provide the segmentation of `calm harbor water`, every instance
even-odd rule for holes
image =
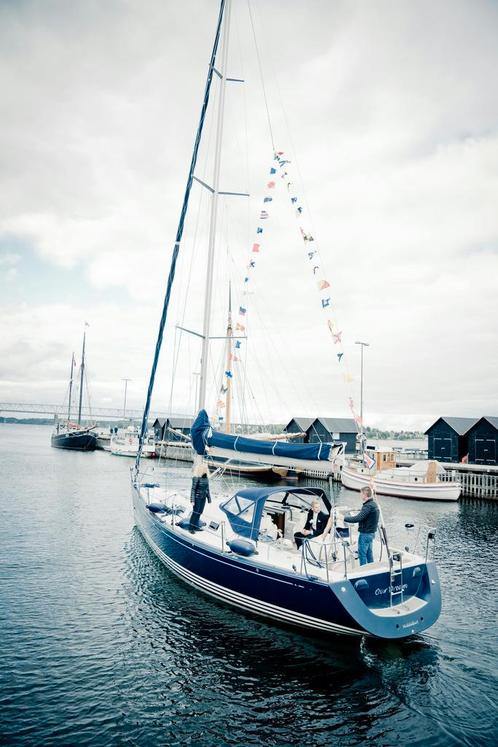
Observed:
[[[493,745],[497,743],[498,504],[478,502],[445,505],[383,499],[387,523],[437,526],[437,560],[444,593],[442,617],[427,634],[402,643],[361,642],[343,637],[317,638],[270,625],[205,599],[173,578],[150,552],[133,525],[129,485],[130,461],[101,452],[82,454],[50,449],[50,428],[38,426],[0,425],[1,514],[0,527],[0,744],[15,745]],[[358,506],[358,494],[343,492],[339,502]],[[188,468],[174,469],[178,483],[188,480]],[[405,543],[403,531],[393,532]]]

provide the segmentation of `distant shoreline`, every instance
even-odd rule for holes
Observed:
[[[385,431],[380,429],[367,427],[365,431],[367,439],[384,440],[418,440],[426,438],[423,433],[411,431]],[[53,425],[54,421],[54,417],[48,418],[20,418],[0,416],[0,424],[42,425]],[[106,427],[113,426],[124,427],[118,421],[114,422],[106,421],[98,421],[96,424],[100,427]]]

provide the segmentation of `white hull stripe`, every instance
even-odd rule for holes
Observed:
[[[161,561],[176,575],[190,585],[222,601],[260,615],[302,627],[357,636],[368,635],[367,631],[360,631],[285,609],[239,593],[210,581],[186,569],[164,553],[139,525],[142,534],[151,548]]]

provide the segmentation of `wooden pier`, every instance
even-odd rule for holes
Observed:
[[[445,470],[445,479],[447,480],[460,482],[462,486],[462,497],[466,497],[493,500],[498,500],[498,466],[484,465],[470,465],[466,464],[442,463]]]

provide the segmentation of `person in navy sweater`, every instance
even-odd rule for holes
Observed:
[[[344,517],[344,522],[349,523],[358,523],[358,529],[359,533],[358,538],[358,555],[361,566],[373,562],[373,555],[372,546],[374,538],[378,528],[380,512],[378,506],[373,497],[371,488],[367,486],[361,489],[360,493],[363,503],[360,512],[354,515]]]

